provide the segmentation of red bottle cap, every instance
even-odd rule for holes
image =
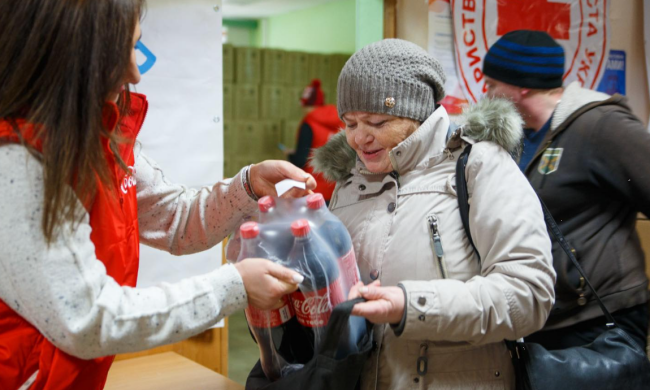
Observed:
[[[264,213],[268,212],[269,210],[273,208],[276,204],[273,198],[269,196],[264,196],[258,200],[258,206],[260,211]]]
[[[303,237],[308,235],[310,231],[310,226],[307,220],[305,219],[301,219],[293,222],[291,225],[292,234],[296,237]]]
[[[319,209],[325,205],[325,200],[322,194],[318,193],[314,193],[316,194],[312,194],[307,197],[307,207],[310,209],[315,210]]]
[[[256,238],[259,234],[259,226],[257,222],[250,221],[245,223],[241,225],[240,229],[241,237],[245,239],[247,239]]]

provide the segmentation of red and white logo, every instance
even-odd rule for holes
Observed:
[[[135,177],[133,176],[135,173],[135,168],[131,166],[129,166],[129,172],[131,173],[127,173],[124,177],[120,186],[121,191],[125,194],[127,194],[128,190],[133,187],[137,184]]]
[[[281,308],[273,310],[262,310],[249,305],[245,310],[246,317],[249,323],[252,327],[260,329],[269,328],[274,328],[282,325],[295,316],[288,295],[281,298],[284,305]]]
[[[545,31],[563,47],[565,52],[565,64],[564,85],[577,80],[585,88],[596,88],[605,68],[609,44],[608,18],[609,4],[608,0],[502,0],[498,1],[476,0],[452,0],[452,8],[457,67],[460,84],[468,100],[475,102],[486,92],[485,79],[482,72],[483,59],[489,47],[507,32],[523,29]]]
[[[333,309],[337,305],[345,300],[341,279],[338,278],[328,286],[318,291],[304,293],[299,290],[293,293],[291,297],[296,316],[300,324],[307,327],[323,327],[327,325]]]

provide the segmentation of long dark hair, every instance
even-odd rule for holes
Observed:
[[[106,99],[122,81],[130,60],[134,31],[138,20],[142,14],[145,0],[1,0],[0,5],[0,119],[10,120],[22,117],[42,130],[37,136],[43,141],[42,159],[44,174],[44,203],[42,229],[47,242],[51,242],[64,222],[78,222],[80,217],[77,203],[80,198],[86,204],[93,199],[98,187],[98,180],[110,188],[115,187],[102,146],[102,137],[108,138],[114,150],[119,134],[108,132],[102,121],[102,112]],[[120,102],[123,109],[126,102]],[[125,165],[117,155],[120,164]]]

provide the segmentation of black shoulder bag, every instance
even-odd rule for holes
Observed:
[[[345,332],[352,309],[356,303],[365,301],[363,297],[339,303],[333,310],[326,329],[323,343],[312,359],[300,369],[273,382],[266,377],[258,361],[247,378],[246,385],[246,390],[287,390],[292,389],[329,390],[353,390],[357,388],[362,369],[373,347],[372,325],[366,321],[367,331],[363,338],[359,341],[358,352],[337,360],[335,356],[340,338]]]
[[[517,390],[530,389],[536,390],[547,389],[586,389],[590,390],[611,389],[650,389],[650,363],[644,351],[623,329],[619,328],[614,319],[601,300],[574,256],[567,242],[547,208],[540,198],[547,226],[581,275],[592,292],[606,317],[608,329],[589,344],[582,346],[550,351],[536,343],[505,341],[511,355],[516,375],[516,386]],[[461,217],[466,234],[476,253],[480,257],[471,237],[469,226],[469,209],[467,185],[465,177],[465,169],[471,148],[469,144],[458,158],[456,170],[456,187]]]

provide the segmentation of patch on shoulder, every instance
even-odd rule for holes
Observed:
[[[558,170],[563,152],[563,148],[547,148],[544,152],[541,158],[538,168],[538,172],[543,175],[548,175]]]

